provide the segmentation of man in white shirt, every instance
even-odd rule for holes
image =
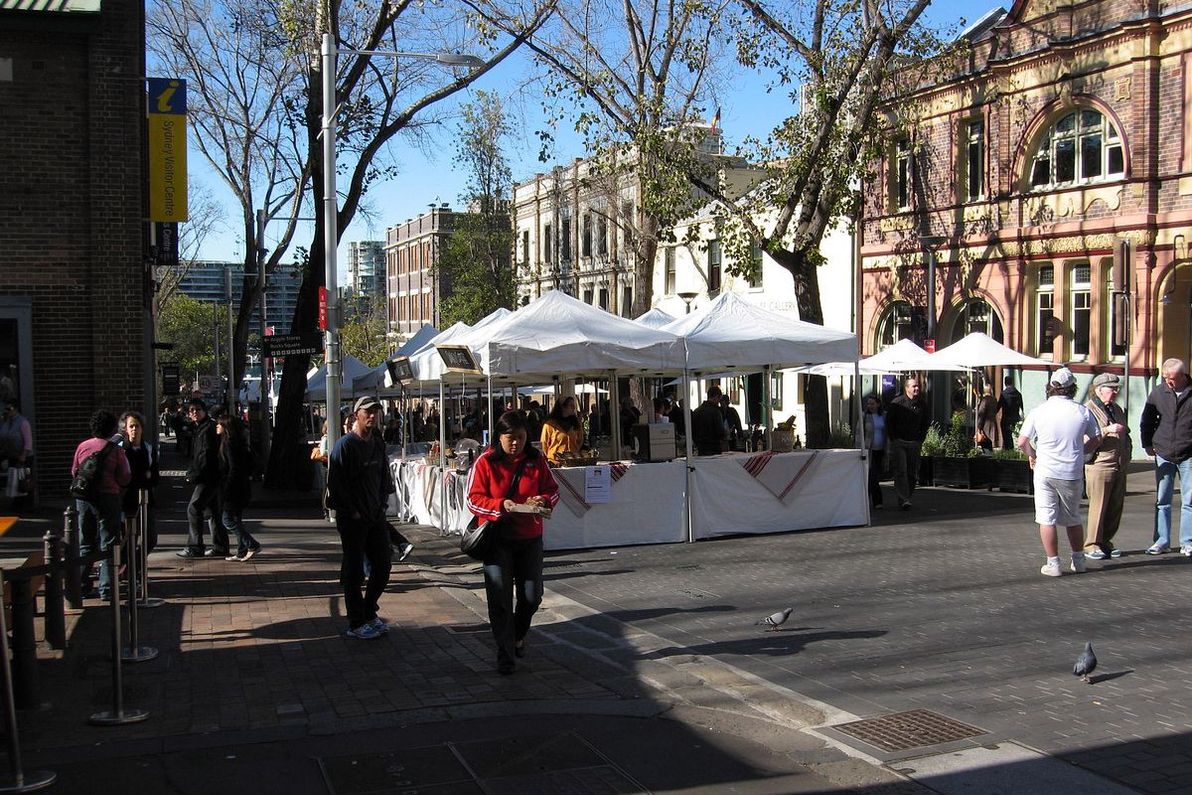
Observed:
[[[1062,573],[1058,550],[1057,525],[1065,525],[1071,550],[1070,570],[1077,574],[1086,571],[1083,523],[1080,516],[1085,455],[1099,447],[1101,430],[1093,415],[1082,405],[1073,401],[1077,385],[1069,368],[1062,367],[1051,375],[1046,389],[1047,401],[1029,413],[1023,423],[1017,445],[1029,457],[1034,476],[1036,522],[1040,525],[1040,536],[1047,560],[1040,570],[1044,576],[1059,577]]]

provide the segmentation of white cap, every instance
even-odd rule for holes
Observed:
[[[1071,371],[1066,367],[1061,367],[1052,374],[1049,380],[1051,385],[1058,387],[1066,387],[1074,384],[1075,380]]]

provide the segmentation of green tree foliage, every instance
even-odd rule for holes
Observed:
[[[448,286],[440,303],[441,326],[446,327],[459,320],[472,324],[501,307],[512,309],[517,298],[511,254],[514,242],[508,210],[513,175],[501,146],[512,131],[498,95],[480,90],[475,100],[463,105],[456,143],[455,161],[468,175],[466,191],[460,198],[471,211],[456,216],[454,230],[441,254],[437,269]]]
[[[226,344],[226,333],[228,318],[228,311],[225,305],[198,301],[184,294],[176,293],[161,309],[157,319],[156,339],[160,342],[170,343],[175,346],[170,357],[179,363],[181,375],[184,380],[192,378],[195,373],[210,374],[214,369],[214,340],[218,328],[222,344]]]
[[[372,295],[355,299],[349,298],[344,300],[345,316],[340,328],[341,332],[341,346],[344,354],[350,354],[371,367],[375,367],[385,360],[389,353],[389,347],[386,335],[387,321],[385,299],[384,295]]]

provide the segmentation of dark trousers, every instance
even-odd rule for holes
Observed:
[[[211,546],[218,553],[226,555],[229,549],[229,540],[227,531],[219,520],[218,491],[216,484],[196,484],[187,508],[189,527],[187,547],[200,554],[204,551],[203,526],[205,518],[210,531]]]
[[[99,494],[93,502],[80,499],[76,500],[76,508],[78,512],[80,525],[80,556],[90,555],[98,549],[106,553],[122,534],[123,526],[121,515],[121,499],[119,495],[109,494]],[[106,557],[100,564],[98,589],[100,597],[105,597],[112,593],[111,583],[112,575],[109,562]],[[91,564],[87,564],[82,570],[82,583],[84,592],[90,591],[92,586]]]
[[[490,625],[497,648],[498,665],[514,663],[514,644],[528,633],[532,617],[539,607],[543,597],[543,546],[541,537],[527,540],[500,540],[484,562],[485,587]],[[516,593],[516,607],[513,601]]]
[[[883,502],[882,492],[879,482],[884,469],[886,453],[884,449],[869,449],[868,489],[871,506],[881,506]]]
[[[344,591],[345,608],[351,630],[359,627],[377,617],[380,597],[389,583],[391,564],[388,525],[383,521],[366,521],[349,519],[338,512],[336,523],[342,546],[340,581]],[[367,558],[369,571],[366,585],[364,578],[364,565]]]
[[[1014,425],[1017,424],[1017,419],[1008,420],[1006,419],[999,419],[999,426],[1002,438],[1001,441],[1003,450],[1009,450],[1014,448],[1016,440],[1012,438]]]

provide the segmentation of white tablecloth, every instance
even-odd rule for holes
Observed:
[[[552,516],[544,524],[544,547],[550,550],[681,542],[686,540],[683,504],[685,486],[683,461],[629,465],[623,475],[611,485],[611,502],[591,505],[585,511],[565,484],[560,482],[561,499]],[[567,479],[582,497],[585,467],[555,469],[556,479]]]
[[[445,474],[438,466],[426,464],[422,461],[393,459],[390,463],[397,491],[390,499],[388,509],[389,515],[444,529],[449,533],[460,533],[472,518],[465,505],[466,474],[457,473],[454,469],[448,469]],[[446,497],[446,511],[444,515],[443,504]],[[445,493],[439,484],[445,482]]]
[[[869,523],[867,487],[865,464],[859,450],[802,450],[774,455],[801,474],[782,501],[748,472],[741,462],[749,459],[749,454],[730,454],[694,459],[692,513],[695,539],[701,539],[724,535],[776,533],[802,529],[865,525]]]

